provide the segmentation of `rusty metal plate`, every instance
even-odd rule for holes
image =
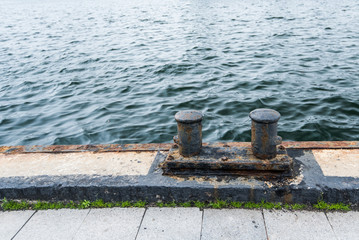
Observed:
[[[223,175],[252,176],[291,176],[293,161],[287,154],[285,149],[279,150],[276,158],[265,160],[258,159],[253,154],[251,148],[247,147],[232,147],[228,146],[224,147],[219,147],[218,144],[209,145],[203,146],[199,155],[191,157],[184,157],[179,154],[178,148],[171,148],[165,161],[161,165],[165,175],[215,175],[219,176]]]
[[[168,151],[173,144],[167,143],[161,143],[157,144],[110,144],[88,145],[56,145],[44,146],[40,145],[30,146],[0,146],[0,153],[10,154],[29,153],[62,153],[85,152],[112,152],[135,151]]]
[[[172,143],[151,143],[147,144],[110,144],[88,145],[53,145],[45,146],[41,145],[29,146],[0,146],[0,153],[9,154],[32,153],[61,153],[84,152],[111,152],[134,151],[169,151],[173,145]],[[288,149],[359,149],[359,141],[323,141],[301,142],[292,142],[288,141],[281,144]],[[216,143],[203,143],[203,146],[227,147],[248,148],[251,146],[251,142],[218,142]]]

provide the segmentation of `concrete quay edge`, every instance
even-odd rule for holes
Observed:
[[[290,179],[267,180],[248,177],[229,177],[163,176],[159,165],[166,157],[167,151],[173,144],[90,145],[49,146],[26,146],[0,147],[0,198],[36,200],[91,200],[102,199],[106,201],[144,200],[148,202],[167,201],[173,201],[183,202],[192,200],[211,201],[218,199],[236,201],[263,201],[293,203],[316,203],[319,199],[332,203],[341,202],[355,204],[359,203],[359,142],[283,142],[289,156],[293,158],[297,175]],[[251,143],[224,143],[228,145],[246,148]],[[17,166],[12,172],[9,166]],[[117,167],[111,166],[114,162]]]

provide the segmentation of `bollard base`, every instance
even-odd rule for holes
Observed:
[[[184,157],[179,154],[178,148],[171,148],[165,161],[161,165],[164,175],[189,175],[206,176],[210,175],[219,176],[233,176],[276,177],[292,177],[293,161],[288,155],[285,149],[279,150],[276,158],[263,160],[255,157],[250,147],[232,147],[228,146],[220,147],[214,144],[208,144],[207,146],[203,146],[199,155],[190,157]]]

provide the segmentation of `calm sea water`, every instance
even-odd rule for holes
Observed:
[[[174,115],[178,110],[191,109],[201,110],[205,115],[203,126],[204,141],[250,141],[250,121],[247,114],[253,109],[266,107],[278,110],[282,115],[279,125],[279,134],[286,140],[359,140],[359,1],[355,0],[260,0],[100,0],[0,0],[0,145],[131,143],[170,142],[176,131]]]

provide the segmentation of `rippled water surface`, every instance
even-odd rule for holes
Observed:
[[[250,121],[247,115],[252,109],[266,107],[278,110],[282,116],[279,125],[279,134],[286,140],[359,140],[359,0],[326,1],[312,0],[146,0],[139,1],[117,0],[95,1],[75,0],[0,0],[0,145],[45,144],[79,144],[169,142],[176,133],[176,124],[173,116],[178,110],[193,109],[201,110],[205,115],[203,130],[204,141],[250,141]]]

